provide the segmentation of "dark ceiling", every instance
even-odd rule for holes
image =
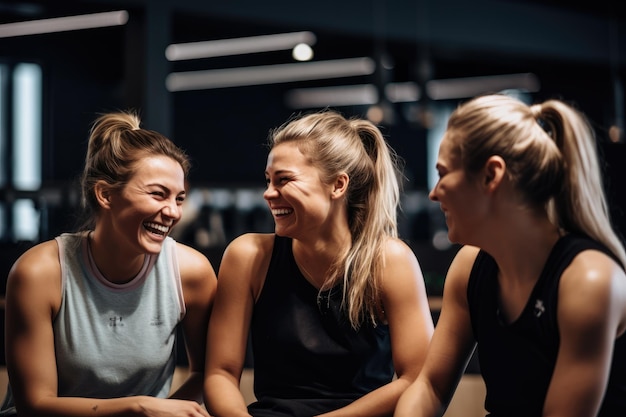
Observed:
[[[43,171],[49,180],[64,181],[75,176],[81,166],[88,126],[96,113],[115,108],[139,108],[147,127],[166,133],[189,150],[195,161],[195,181],[210,184],[262,184],[264,158],[263,143],[268,131],[299,111],[287,105],[285,98],[291,89],[365,83],[413,82],[423,87],[426,81],[509,74],[533,73],[541,88],[531,94],[535,100],[558,96],[574,102],[590,115],[602,135],[624,115],[621,105],[626,57],[625,16],[614,1],[573,2],[558,0],[387,0],[318,0],[313,2],[234,0],[92,0],[70,1],[0,0],[0,23],[123,9],[130,13],[127,26],[0,39],[0,60],[7,62],[33,61],[42,64],[46,85],[44,117],[47,160]],[[394,67],[366,76],[168,93],[164,80],[173,72],[291,63],[290,50],[168,63],[163,49],[170,44],[305,30],[316,33],[315,61],[368,56],[379,62],[383,55]],[[420,101],[395,105],[393,122],[384,122],[389,139],[406,161],[415,188],[426,188],[425,136],[429,126],[424,110],[440,104],[423,94]],[[365,114],[367,107],[351,106],[339,108],[346,113]]]

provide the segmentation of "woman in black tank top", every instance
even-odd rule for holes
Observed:
[[[398,171],[394,155],[377,127],[367,120],[347,119],[332,110],[297,117],[272,133],[265,174],[268,185],[264,195],[275,221],[275,234],[246,234],[235,239],[226,249],[220,267],[216,300],[209,329],[205,391],[206,406],[211,414],[222,416],[312,417],[340,410],[343,415],[368,416],[391,415],[402,392],[417,376],[421,368],[433,329],[423,278],[418,262],[410,247],[398,238],[396,216],[399,198]],[[255,402],[246,404],[239,390],[239,380],[244,364],[248,334],[251,333]]]
[[[447,407],[472,352],[477,348],[480,370],[486,385],[485,411],[491,416],[535,417],[553,415],[576,417],[616,417],[626,415],[626,253],[610,222],[593,131],[585,116],[571,105],[557,99],[530,106],[515,98],[501,94],[478,97],[460,106],[451,116],[440,146],[437,167],[440,179],[429,195],[432,200],[438,202],[445,215],[450,240],[463,245],[450,266],[445,283],[442,310],[423,371],[399,401],[394,417],[435,416]]]

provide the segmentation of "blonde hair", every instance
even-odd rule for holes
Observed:
[[[160,133],[140,128],[140,120],[137,114],[131,111],[120,111],[100,115],[94,122],[91,128],[84,169],[81,179],[82,204],[87,213],[84,228],[92,227],[95,220],[93,215],[97,213],[99,206],[94,194],[94,185],[102,179],[114,189],[119,189],[123,188],[135,172],[137,162],[143,157],[161,155],[172,158],[180,164],[186,178],[189,172],[190,166],[189,159],[183,150],[179,148],[169,139]]]
[[[388,145],[379,129],[371,122],[357,118],[348,119],[331,109],[297,117],[271,132],[269,140],[270,148],[283,142],[296,142],[299,149],[321,172],[323,182],[332,183],[342,171],[350,178],[347,194],[348,223],[352,238],[352,246],[344,253],[340,254],[332,268],[324,288],[329,288],[341,282],[343,286],[343,304],[347,311],[352,326],[357,328],[367,317],[375,323],[382,305],[379,287],[384,261],[384,245],[387,237],[397,237],[397,214],[400,198],[400,173],[399,158]]]
[[[622,265],[626,265],[626,253],[623,245],[612,227],[605,195],[594,132],[586,116],[571,105],[559,100],[552,99],[530,106],[512,97],[504,95],[488,95],[475,98],[457,108],[448,121],[448,129],[454,133],[463,166],[470,173],[478,171],[491,155],[499,155],[506,161],[509,177],[531,206],[545,209],[553,222],[563,230],[584,234],[604,244],[621,261]]]

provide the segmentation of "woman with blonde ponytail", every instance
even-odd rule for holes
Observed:
[[[68,232],[33,247],[16,260],[9,274],[6,295],[6,356],[9,386],[0,415],[25,417],[54,416],[74,417],[97,416],[208,417],[202,398],[206,329],[217,283],[213,267],[203,254],[172,239],[168,234],[181,218],[189,161],[184,151],[160,133],[142,128],[137,113],[115,112],[99,116],[92,125],[81,183],[85,222],[78,232]],[[184,343],[189,366],[188,378],[175,391],[172,382],[178,358],[177,343]],[[177,340],[177,334],[185,335],[183,340]]]
[[[612,228],[605,196],[594,133],[585,115],[566,102],[553,99],[532,106],[505,95],[488,95],[475,98],[459,106],[451,116],[439,150],[437,168],[440,178],[430,194],[431,199],[439,203],[445,214],[450,241],[464,244],[450,266],[445,283],[442,310],[423,371],[399,401],[394,417],[439,416],[445,411],[469,357],[476,347],[481,372],[486,385],[485,408],[490,417],[508,416],[618,417],[626,415],[626,258],[623,244]]]
[[[225,251],[220,267],[216,300],[210,324],[205,385],[205,398],[208,410],[216,416],[303,417],[340,415],[365,417],[391,415],[401,393],[419,374],[433,329],[423,278],[418,262],[410,247],[398,238],[396,217],[400,196],[398,160],[379,129],[369,121],[356,118],[347,119],[335,111],[328,110],[295,118],[272,132],[265,174],[267,187],[263,195],[275,220],[275,234],[246,234],[234,240]],[[251,333],[256,402],[246,405],[239,391],[239,380],[244,362],[249,331]]]

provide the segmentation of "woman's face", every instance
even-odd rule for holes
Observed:
[[[439,176],[439,180],[429,194],[429,198],[433,201],[440,203],[440,207],[445,216],[450,241],[456,243],[470,243],[480,230],[481,221],[486,212],[487,207],[479,186],[479,178],[469,176],[462,166],[459,154],[456,150],[455,142],[458,138],[447,132],[440,145],[436,166]]]
[[[295,143],[288,142],[274,146],[268,156],[265,174],[267,186],[264,195],[275,221],[275,231],[278,235],[296,238],[305,238],[313,233],[318,234],[323,231],[324,225],[329,219],[333,202],[331,198],[332,185],[325,184],[321,181],[320,172],[298,148]]]
[[[135,174],[120,192],[113,193],[111,199],[111,206],[112,210],[111,223],[115,231],[115,235],[126,241],[123,245],[128,246],[140,253],[159,253],[164,240],[176,223],[180,220],[182,213],[182,204],[186,195],[184,173],[180,164],[171,158],[164,156],[150,156],[140,159],[137,165]]]

